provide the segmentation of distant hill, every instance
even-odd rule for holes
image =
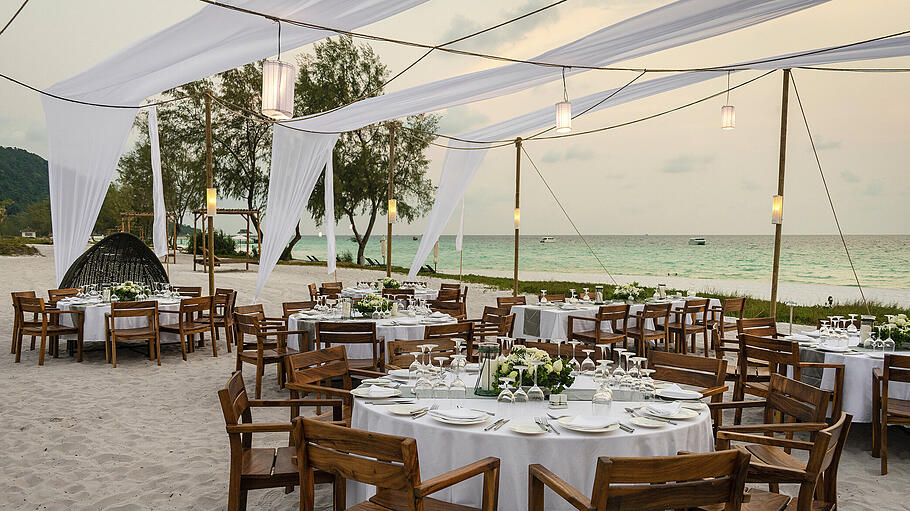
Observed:
[[[9,199],[14,202],[7,208],[7,212],[11,216],[23,211],[31,204],[42,201],[49,196],[48,171],[47,161],[37,155],[20,148],[6,147],[0,146],[0,201]]]

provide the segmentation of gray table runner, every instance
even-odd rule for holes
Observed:
[[[541,309],[526,307],[524,317],[523,334],[540,338],[540,321]]]

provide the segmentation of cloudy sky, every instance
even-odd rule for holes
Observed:
[[[738,123],[735,131],[720,130],[721,97],[649,122],[572,139],[527,143],[526,148],[585,234],[769,234],[769,198],[776,191],[781,75],[777,73],[731,93]],[[837,73],[797,69],[795,75],[844,231],[851,234],[910,233],[910,101],[910,73]],[[156,32],[200,10],[202,3],[191,0],[84,0],[77,2],[34,0],[0,39],[0,71],[43,88],[93,65],[133,41]],[[718,65],[851,42],[906,30],[910,3],[902,0],[833,0],[827,4],[760,25],[627,62],[640,67],[690,67]],[[459,45],[463,48],[526,59],[626,18],[668,3],[664,0],[571,0],[555,8]],[[436,44],[497,23],[546,4],[549,0],[463,1],[430,0],[424,4],[359,31]],[[791,106],[784,233],[827,234],[836,230],[795,99]],[[509,234],[512,228],[511,208],[514,195],[514,148],[491,150],[467,194],[466,232],[470,234]],[[551,83],[508,96],[445,110],[440,132],[455,135],[561,101],[561,83]],[[44,116],[37,94],[0,81],[0,145],[22,147],[43,156],[47,153]],[[726,80],[721,78],[575,119],[574,128],[581,130],[623,122],[671,108],[722,90]],[[526,161],[522,166],[522,229],[529,234],[568,234],[572,229]],[[436,53],[389,86],[394,90],[501,64],[474,58]],[[591,71],[569,79],[569,95],[575,97],[622,85],[635,76],[626,72]],[[393,73],[412,63],[424,51],[385,43],[371,43]],[[910,57],[859,63],[855,67],[910,67]],[[21,1],[0,1],[0,18],[5,24]],[[445,151],[433,148],[431,174],[437,180]],[[397,226],[396,233],[420,233],[423,221]],[[760,74],[748,71],[734,76],[734,84]],[[306,231],[313,233],[320,228],[305,220]],[[457,218],[452,218],[447,233],[457,230]]]

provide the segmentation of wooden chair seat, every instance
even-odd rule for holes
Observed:
[[[144,327],[126,328],[117,328],[117,334],[118,338],[125,338],[136,337],[144,339],[155,334],[155,330],[153,326],[142,326]]]
[[[672,330],[683,330],[690,333],[693,333],[701,331],[705,328],[703,325],[685,323],[685,322],[672,321],[667,324],[667,329]]]
[[[827,502],[821,502],[813,499],[811,506],[811,511],[830,511],[835,509],[835,504]],[[793,498],[790,503],[785,509],[785,511],[797,511],[799,504],[799,498]]]
[[[734,447],[752,455],[751,464],[760,463],[779,467],[783,467],[802,471],[806,469],[806,464],[800,461],[788,454],[781,448],[776,446],[756,444],[750,444],[746,445],[736,445]]]
[[[347,509],[349,510],[366,511],[409,511],[407,494],[403,491],[383,490],[368,501]],[[423,509],[426,511],[479,511],[479,508],[450,503],[427,497],[423,501]]]
[[[276,348],[272,349],[263,350],[263,361],[266,363],[273,363],[283,358],[300,353],[300,351],[298,350],[287,348],[280,349]],[[243,361],[253,363],[257,362],[258,352],[255,350],[246,350],[239,352],[238,357]]]
[[[664,338],[664,330],[655,330],[646,328],[642,329],[636,326],[634,327],[626,327],[625,332],[626,336],[630,337],[643,335],[647,338],[648,337],[653,337]]]
[[[910,400],[906,400],[895,398],[891,398],[889,397],[887,401],[887,407],[889,418],[893,416],[905,417],[910,418]]]
[[[192,334],[205,332],[210,330],[211,325],[207,319],[205,322],[197,320],[193,320],[184,322],[184,334]],[[163,331],[179,332],[180,325],[177,323],[173,323],[169,324],[163,324],[158,328]]]
[[[590,339],[593,341],[597,340],[601,343],[612,342],[619,342],[625,339],[624,333],[615,333],[601,332],[599,339],[596,331],[592,330],[588,331],[576,331],[572,333],[577,337],[581,337],[585,339]]]
[[[286,476],[293,481],[299,478],[295,458],[296,454],[296,447],[280,447],[276,448],[252,448],[243,452],[242,459],[242,477],[247,478],[272,479],[279,477]]]
[[[78,328],[60,325],[47,324],[47,336],[68,335],[78,334]],[[22,327],[23,334],[28,335],[34,334],[37,335],[41,335],[41,322],[37,322],[36,326],[30,325],[25,321]]]
[[[787,503],[791,501],[791,496],[766,491],[748,488],[745,493],[749,501],[742,504],[741,511],[779,511],[790,510]],[[697,511],[724,511],[724,504],[715,504],[715,505],[699,507]]]

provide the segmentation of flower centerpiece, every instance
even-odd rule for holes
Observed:
[[[391,302],[375,294],[369,294],[354,304],[354,308],[358,311],[366,315],[369,315],[377,311],[388,311],[391,307]]]
[[[141,285],[130,281],[126,281],[111,288],[111,293],[118,298],[119,301],[135,301],[139,295],[144,292],[144,287]]]
[[[500,358],[496,372],[494,386],[497,393],[500,389],[499,378],[507,377],[518,378],[518,371],[514,369],[514,365],[525,365],[529,366],[523,373],[521,386],[530,386],[534,384],[534,372],[538,370],[537,379],[537,385],[542,388],[548,389],[551,394],[559,394],[574,383],[574,379],[571,375],[572,369],[565,358],[551,359],[548,353],[539,349],[514,345],[508,357]],[[543,363],[535,368],[527,363],[531,361],[538,361]]]
[[[384,288],[389,289],[399,289],[401,286],[400,282],[393,278],[387,277],[382,280],[382,284]]]
[[[910,321],[905,313],[896,315],[888,316],[888,320],[881,325],[880,338],[885,339],[890,338],[895,342],[895,346],[899,348],[904,346],[910,343]]]
[[[612,297],[617,300],[638,301],[643,296],[645,292],[644,288],[640,287],[638,282],[633,282],[630,284],[625,284],[615,287],[613,291]]]

